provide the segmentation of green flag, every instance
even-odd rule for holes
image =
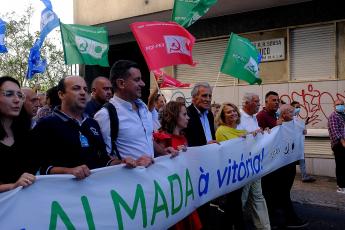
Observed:
[[[262,80],[259,77],[259,70],[258,66],[260,62],[261,57],[255,46],[247,39],[237,35],[233,33],[231,33],[227,48],[222,64],[221,68],[221,72],[243,80],[250,84],[254,84],[256,83],[261,84]]]
[[[193,24],[195,22],[205,14],[206,14],[209,9],[213,5],[218,1],[216,0],[193,0],[195,1],[187,0],[175,0],[174,5],[172,17],[172,21],[174,21],[186,28]]]
[[[109,48],[108,39],[108,35],[107,30],[103,27],[98,27],[81,25],[73,24],[64,24],[60,22],[61,34],[64,52],[65,64],[81,64],[92,65],[109,66],[108,59],[108,52]]]

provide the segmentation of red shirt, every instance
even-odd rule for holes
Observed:
[[[267,128],[267,127],[271,129],[277,125],[277,121],[276,114],[274,111],[267,111],[265,108],[259,112],[256,116],[259,126],[260,127],[263,129]]]

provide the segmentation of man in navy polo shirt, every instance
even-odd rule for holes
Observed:
[[[43,148],[36,148],[41,161],[41,174],[73,174],[77,179],[82,179],[90,175],[90,169],[97,168],[120,163],[121,161],[117,160],[113,160],[106,154],[105,147],[98,123],[93,119],[83,114],[87,101],[87,87],[84,79],[78,76],[69,76],[59,81],[58,87],[58,93],[61,100],[61,106],[54,109],[52,116],[45,118],[39,122],[32,132],[36,140],[40,140],[45,146],[49,146],[49,149]],[[127,159],[127,163],[131,163],[130,159]]]

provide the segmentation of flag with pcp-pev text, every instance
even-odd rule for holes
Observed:
[[[5,45],[5,40],[6,26],[6,22],[4,21],[0,18],[0,53],[4,53],[8,52],[8,51]]]
[[[148,66],[151,71],[159,69],[163,67],[181,64],[195,65],[192,56],[192,49],[196,39],[184,28],[175,22],[155,22],[136,22],[131,24],[130,26],[135,38],[137,41]]]
[[[245,81],[251,84],[261,84],[262,81],[259,76],[259,65],[261,57],[260,53],[258,51],[254,45],[249,40],[234,33],[231,33],[227,48],[223,60],[220,71],[225,74],[227,74]]]
[[[108,33],[105,27],[101,27],[89,26],[73,24],[64,24],[60,22],[61,34],[64,52],[65,64],[75,64],[98,65],[106,67],[110,66],[109,65],[108,60],[108,52],[109,48],[108,37]]]
[[[196,0],[192,1],[188,0],[175,0],[173,9],[172,20],[176,22],[186,28],[190,26],[205,14],[208,12],[208,11],[213,5],[217,3],[217,0]]]

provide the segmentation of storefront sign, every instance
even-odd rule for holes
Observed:
[[[257,41],[252,42],[257,48],[262,56],[261,62],[276,61],[281,60],[285,60],[285,42],[284,38],[278,38],[274,39]]]

